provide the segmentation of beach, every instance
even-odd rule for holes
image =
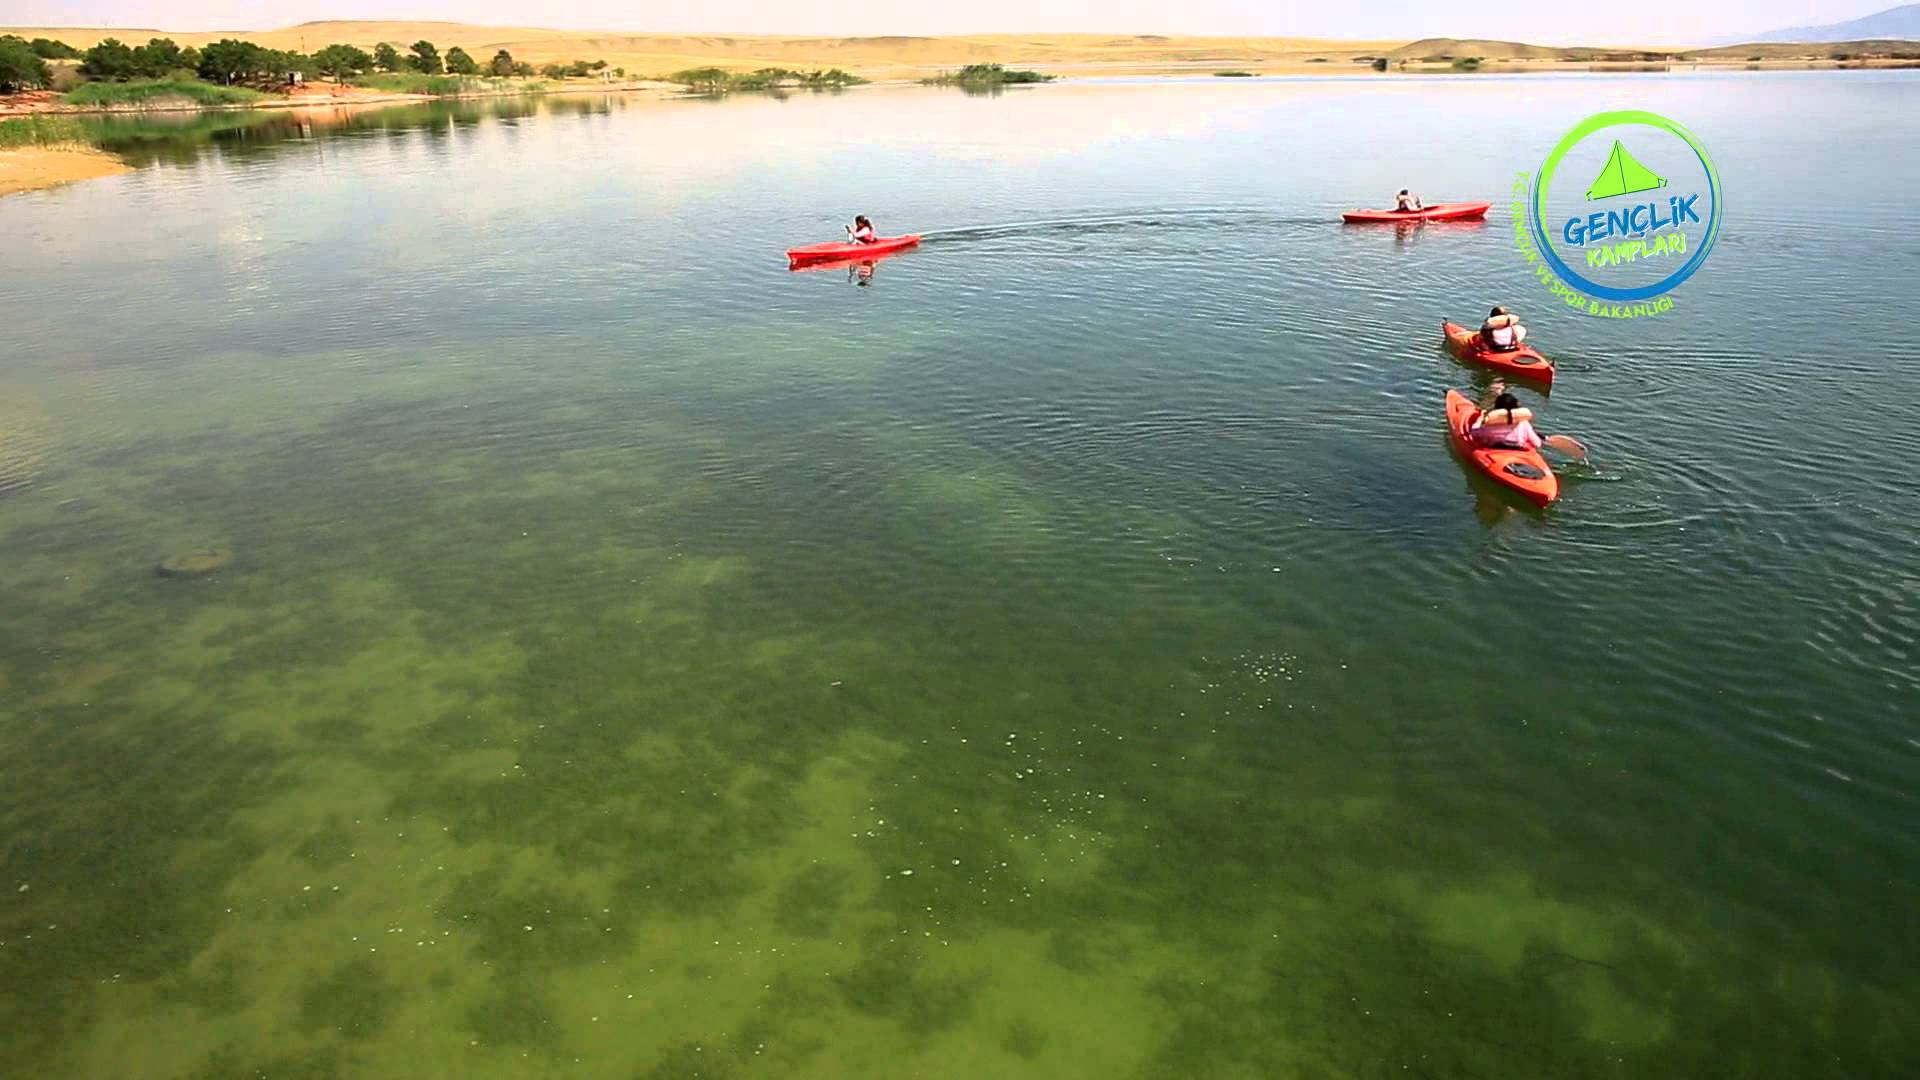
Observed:
[[[31,147],[0,150],[0,197],[129,172],[133,168],[114,154],[82,147]]]

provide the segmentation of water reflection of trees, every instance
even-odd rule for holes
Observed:
[[[451,150],[450,136],[459,130],[520,120],[545,114],[570,117],[608,115],[631,104],[626,98],[610,94],[573,96],[518,96],[379,106],[334,106],[309,108],[166,113],[136,116],[60,117],[63,131],[119,156],[134,165],[188,165],[208,154],[224,159],[249,160],[275,155],[284,144],[350,137],[423,135],[428,146]]]

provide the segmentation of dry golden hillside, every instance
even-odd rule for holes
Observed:
[[[483,26],[443,22],[328,21],[307,23],[272,31],[174,32],[135,28],[3,28],[0,33],[54,38],[84,49],[109,36],[136,45],[154,37],[170,37],[179,44],[199,46],[224,37],[239,37],[267,47],[310,52],[337,41],[370,49],[382,40],[402,47],[424,38],[443,51],[456,44],[483,62],[498,49],[507,49],[517,59],[535,63],[602,59],[633,72],[658,74],[707,65],[743,70],[772,66],[808,69],[838,67],[875,77],[916,75],[972,63],[999,63],[1055,69],[1170,70],[1224,66],[1258,69],[1295,66],[1317,60],[1350,65],[1354,57],[1383,55],[1401,42],[1333,41],[1293,38],[1237,38],[1083,35],[988,35],[957,37],[896,36],[851,38],[778,36],[643,34]]]

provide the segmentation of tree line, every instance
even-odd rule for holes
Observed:
[[[605,60],[550,63],[541,68],[514,59],[508,51],[500,48],[484,66],[459,46],[450,47],[443,56],[431,41],[417,40],[403,53],[392,43],[380,42],[371,53],[351,44],[333,43],[310,54],[272,49],[238,39],[221,39],[202,48],[182,47],[169,38],[155,38],[135,47],[109,37],[83,52],[55,39],[0,36],[0,93],[51,85],[50,59],[80,59],[79,73],[89,80],[120,81],[189,76],[228,86],[269,86],[283,84],[296,74],[303,78],[330,77],[338,81],[375,72],[465,76],[530,77],[539,74],[549,78],[588,77],[609,69]],[[612,74],[624,78],[624,69],[614,68]]]

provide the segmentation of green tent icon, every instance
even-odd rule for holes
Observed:
[[[1616,140],[1607,161],[1585,195],[1589,201],[1665,187],[1668,182],[1642,165]]]

